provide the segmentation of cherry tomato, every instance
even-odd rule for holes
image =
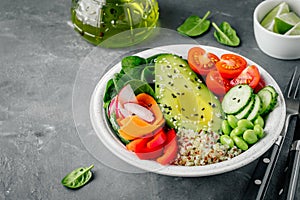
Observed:
[[[223,54],[220,61],[216,63],[216,67],[220,73],[223,78],[230,79],[237,77],[246,67],[247,65],[247,61],[243,58],[240,56],[233,54]]]
[[[253,65],[246,67],[236,78],[235,78],[230,81],[230,84],[233,86],[239,84],[248,84],[251,88],[255,89],[258,85],[260,81],[260,75],[259,71],[257,67]]]
[[[215,65],[219,60],[218,56],[215,55],[215,54],[208,52],[207,52],[203,49],[199,47],[194,47],[190,49],[188,53],[188,62],[192,70],[197,73],[201,75],[207,75],[210,71],[215,69],[216,68]]]
[[[206,84],[209,90],[210,90],[215,94],[221,96],[225,95],[226,92],[231,88],[230,81],[226,79],[222,78],[222,77],[219,72],[215,70],[208,73],[206,79]]]

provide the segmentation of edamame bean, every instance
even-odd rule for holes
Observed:
[[[259,115],[254,121],[254,125],[259,124],[263,129],[264,127],[264,119]]]
[[[258,140],[257,136],[253,130],[246,130],[243,135],[243,139],[249,144],[253,144],[257,142]]]
[[[260,138],[260,140],[263,136],[264,138],[264,131],[262,127],[258,124],[254,125],[254,128],[253,129],[258,138]]]
[[[222,131],[225,135],[229,135],[232,129],[231,128],[227,120],[223,120],[222,123]]]
[[[234,143],[232,139],[232,138],[227,135],[222,135],[220,138],[220,140],[221,144],[226,145],[228,145],[231,149],[234,145]]]
[[[237,127],[238,119],[233,115],[228,115],[227,118],[229,124],[233,129]]]
[[[248,144],[241,138],[237,136],[233,136],[232,138],[236,146],[240,149],[246,151],[248,148]]]
[[[250,120],[244,119],[240,119],[242,120],[239,120],[237,124],[238,126],[239,127],[240,127],[248,129],[253,129],[254,125],[253,124]]]
[[[231,138],[233,136],[241,136],[247,129],[244,127],[237,127],[233,129],[230,134]]]

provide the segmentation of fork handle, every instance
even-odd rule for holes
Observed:
[[[273,173],[278,159],[281,148],[281,145],[275,144],[274,146],[273,144],[273,149],[268,151],[262,156],[260,158],[254,171],[251,179],[247,188],[247,190],[244,196],[244,200],[254,200],[252,199],[260,200],[264,199]]]
[[[291,171],[291,175],[290,179],[288,192],[287,196],[287,200],[292,200],[294,199],[294,195],[295,193],[298,180],[299,171],[300,165],[300,140],[298,140],[293,142],[292,149],[291,151],[295,151],[295,155],[294,155],[292,163],[293,163],[293,166]]]

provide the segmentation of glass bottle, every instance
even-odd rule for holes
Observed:
[[[94,45],[98,45],[105,41],[105,47],[123,47],[132,45],[142,41],[150,35],[152,29],[156,27],[159,16],[158,8],[158,4],[156,0],[72,0],[71,17],[75,30],[81,34],[83,38]],[[112,39],[106,40],[113,36],[116,36]]]

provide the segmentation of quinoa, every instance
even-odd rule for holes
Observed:
[[[242,151],[235,146],[230,149],[228,145],[224,145],[219,142],[220,135],[214,132],[200,131],[199,133],[189,129],[181,129],[177,131],[178,139],[178,144],[179,148],[177,157],[173,163],[174,165],[189,166],[201,166],[209,164],[216,163],[223,161],[228,160],[240,154]]]

